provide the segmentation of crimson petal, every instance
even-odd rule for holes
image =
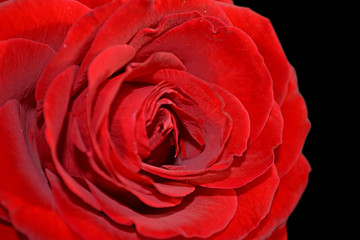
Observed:
[[[85,14],[78,19],[75,24],[72,25],[57,54],[44,71],[40,79],[36,89],[36,99],[39,103],[42,101],[51,83],[56,76],[70,66],[79,64],[85,55],[92,41],[98,30],[105,20],[122,4],[121,1],[113,1],[112,3],[96,9]],[[84,80],[75,82],[73,92],[76,92],[81,87],[84,82]],[[42,107],[41,103],[40,103],[38,107]]]
[[[95,121],[95,127],[94,131],[97,131],[99,122],[101,122],[103,118],[105,113],[109,109],[103,106],[109,106],[117,91],[112,91],[107,94],[111,95],[105,99],[101,104],[102,108],[95,108],[96,116],[93,111],[94,111],[96,104],[93,102],[98,90],[99,85],[103,82],[112,74],[117,70],[125,66],[135,55],[135,51],[132,46],[124,45],[116,45],[106,49],[97,56],[92,62],[89,67],[88,71],[89,91],[88,93],[89,95],[87,100],[89,105],[88,108],[90,119],[91,121]],[[94,119],[96,117],[99,119]]]
[[[265,64],[271,75],[273,82],[274,97],[276,102],[281,105],[285,97],[287,88],[291,75],[291,67],[286,57],[270,21],[266,18],[254,12],[248,8],[227,4],[220,4],[219,5],[227,15],[233,24],[249,35],[256,45],[260,53],[264,58]]]
[[[168,196],[175,197],[184,197],[188,195],[194,191],[195,189],[195,187],[191,185],[185,183],[179,182],[174,182],[168,181],[166,182],[159,183],[157,182],[153,182],[154,186],[159,192]]]
[[[0,221],[2,220],[6,222],[10,220],[9,219],[7,211],[1,204],[0,206]]]
[[[3,239],[10,240],[19,240],[19,237],[16,231],[10,224],[4,223],[0,220],[0,234]]]
[[[281,226],[276,229],[270,236],[271,237],[266,238],[266,240],[287,240],[287,229],[285,224]]]
[[[162,209],[147,209],[148,211],[144,213],[139,213],[116,201],[105,195],[94,186],[90,185],[91,190],[106,214],[119,223],[130,225],[134,223],[137,230],[140,234],[158,239],[163,239],[181,235],[188,238],[193,237],[208,237],[224,229],[232,218],[236,210],[236,196],[234,190],[212,190],[204,188],[199,188],[192,194],[186,197],[180,205],[172,208]],[[204,221],[204,219],[211,219],[211,221]],[[196,223],[196,227],[194,227],[193,223]]]
[[[301,154],[305,139],[310,128],[310,123],[307,116],[307,112],[306,105],[303,99],[298,90],[295,71],[293,71],[292,76],[285,99],[281,108],[282,113],[284,120],[283,138],[283,142],[276,150],[276,157],[275,161],[280,177],[286,174],[294,165]]]
[[[68,187],[80,197],[84,201],[92,206],[96,209],[98,209],[97,205],[90,193],[86,190],[69,175],[59,161],[58,150],[58,145],[64,121],[65,115],[67,111],[71,92],[73,84],[78,67],[76,66],[71,66],[56,78],[48,90],[44,102],[44,116],[46,124],[45,135],[50,148],[54,164],[58,173],[62,178]]]
[[[219,234],[215,235],[213,239],[219,240],[236,239],[241,239],[257,226],[262,219],[267,215],[270,210],[274,196],[279,184],[279,178],[275,166],[273,165],[268,171],[258,178],[242,188],[236,190],[238,201],[237,211],[233,219],[225,230]]]
[[[238,188],[251,181],[265,172],[271,165],[274,161],[274,149],[281,143],[283,122],[280,110],[276,103],[274,106],[267,123],[259,137],[250,145],[242,157],[235,157],[233,164],[226,170],[212,174],[210,173],[203,177],[196,178],[191,181],[207,187],[222,188]]]
[[[199,11],[203,15],[215,16],[223,22],[226,23],[231,24],[227,17],[214,1],[210,0],[206,0],[198,1],[194,0],[180,1],[164,0],[160,2],[157,2],[153,0],[133,0],[121,6],[117,10],[106,22],[98,32],[96,37],[92,45],[83,61],[79,73],[80,77],[87,69],[91,61],[98,53],[111,46],[115,45],[128,43],[137,32],[145,27],[160,23],[159,22],[162,18],[168,15],[183,12]]]
[[[164,17],[155,28],[150,27],[143,29],[136,34],[131,40],[129,44],[135,48],[137,52],[141,52],[141,48],[142,49],[148,45],[154,40],[158,38],[163,34],[172,29],[186,22],[196,18],[200,18],[205,19],[212,23],[215,27],[221,26],[225,26],[225,24],[217,18],[210,16],[206,16],[202,15],[197,11],[192,12],[188,12],[172,14]]]
[[[54,196],[62,215],[71,228],[84,239],[107,239],[111,240],[122,239],[136,239],[137,235],[134,228],[122,226],[114,223],[99,212],[94,211],[91,209],[79,199],[70,192],[57,176],[50,171],[46,171],[47,176],[51,185]]]
[[[226,156],[228,154],[231,156],[241,156],[246,149],[248,143],[250,132],[250,123],[249,114],[240,101],[240,100],[228,91],[223,88],[219,87],[215,85],[214,87],[224,101],[225,102],[225,106],[224,110],[229,114],[233,121],[231,135],[226,146],[224,155]]]
[[[248,112],[251,121],[249,142],[252,142],[259,134],[263,128],[269,116],[273,103],[273,94],[271,77],[264,63],[263,57],[259,53],[257,47],[248,35],[237,28],[233,27],[218,27],[216,30],[212,23],[204,19],[194,19],[168,31],[160,37],[156,39],[148,46],[138,54],[137,58],[141,59],[146,57],[155,52],[161,51],[174,53],[186,66],[188,72],[201,79],[218,85],[229,91],[239,99]]]
[[[0,41],[0,59],[5,59],[0,62],[0,106],[4,104],[7,100],[15,98],[22,102],[32,100],[27,97],[33,97],[34,90],[41,73],[48,63],[55,55],[55,51],[50,47],[44,44],[24,39],[12,39],[5,41]]]
[[[57,50],[58,50],[72,24],[82,15],[91,9],[76,1],[66,0],[39,0],[35,1],[29,0],[15,0],[5,2],[0,5],[0,40],[4,40],[12,38],[24,38],[40,42],[48,45]]]
[[[308,180],[308,175],[310,171],[310,167],[305,157],[301,155],[298,160],[294,167],[284,176],[280,180],[280,184],[275,196],[271,209],[269,213],[260,223],[258,227],[251,232],[245,239],[247,240],[254,239],[252,240],[265,238],[271,235],[274,230],[285,223],[287,219],[295,207],[306,187]]]
[[[17,100],[10,100],[0,108],[0,130],[1,134],[0,143],[0,152],[1,158],[0,165],[0,194],[1,204],[8,210],[9,218],[16,229],[30,238],[37,239],[77,239],[76,235],[66,226],[58,212],[57,207],[40,164],[40,159],[30,151],[35,147],[27,139],[29,130],[27,127],[31,121],[29,117],[35,118],[35,114],[28,115],[21,107]],[[35,218],[38,224],[33,224]]]
[[[87,6],[90,8],[95,8],[108,3],[112,1],[110,0],[76,0]],[[126,0],[122,0],[122,2],[126,2]]]

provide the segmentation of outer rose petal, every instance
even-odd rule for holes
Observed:
[[[266,238],[266,240],[287,240],[287,229],[285,224],[279,227],[272,233],[270,237]]]
[[[265,63],[272,77],[274,94],[275,101],[281,105],[284,99],[291,72],[291,67],[286,57],[270,21],[266,18],[258,14],[247,8],[237,6],[229,4],[225,4],[219,3],[219,5],[227,15],[233,24],[249,35],[256,45],[260,53],[264,58]]]
[[[100,7],[80,17],[73,26],[72,26],[64,40],[63,44],[54,58],[44,71],[40,79],[36,89],[36,100],[40,102],[40,106],[48,88],[55,77],[71,65],[76,65],[80,64],[88,49],[92,41],[99,29],[109,16],[122,4],[121,1],[113,1],[111,4]],[[80,82],[79,84],[75,84],[73,92],[76,92],[84,82]]]
[[[0,5],[0,40],[10,39],[11,38],[25,38],[47,44],[56,50],[59,48],[72,24],[83,14],[91,10],[79,2],[67,0],[39,0],[35,1],[29,0],[15,0],[6,2]]]
[[[301,155],[294,167],[284,176],[281,178],[279,187],[276,193],[271,209],[269,213],[260,223],[258,227],[251,232],[249,234],[245,239],[248,240],[252,239],[253,240],[262,239],[267,237],[271,235],[275,229],[284,224],[291,213],[294,209],[302,194],[307,184],[308,179],[308,175],[310,171],[310,167],[307,161],[303,155]]]
[[[238,201],[237,211],[233,219],[224,231],[214,236],[213,240],[241,239],[257,226],[270,210],[274,196],[279,184],[279,178],[275,167],[274,165],[264,174],[247,185],[241,188],[236,190]]]
[[[55,55],[55,51],[47,45],[24,39],[12,39],[5,41],[0,41],[0,106],[2,106],[7,100],[15,98],[22,102],[26,101],[30,104],[34,104],[32,97],[33,97],[36,85],[41,73],[48,63]]]
[[[84,239],[88,239],[92,240],[99,239],[125,239],[123,240],[132,239],[138,239],[137,235],[133,227],[126,227],[116,224],[99,212],[90,208],[82,201],[71,193],[58,177],[50,171],[46,171],[47,175],[51,185],[56,200],[59,206],[61,212],[66,221],[72,229],[80,235]]]
[[[294,165],[301,154],[305,139],[310,128],[310,123],[307,116],[307,111],[306,106],[304,100],[300,94],[298,90],[295,71],[292,71],[292,77],[289,83],[288,91],[281,109],[284,119],[283,139],[283,143],[276,149],[276,157],[275,161],[278,171],[280,177],[286,174]]]
[[[0,166],[0,195],[1,203],[8,211],[9,217],[14,228],[33,239],[77,239],[77,237],[65,224],[59,214],[53,198],[52,194],[40,165],[39,159],[32,151],[33,145],[29,143],[28,128],[30,124],[29,117],[35,118],[34,114],[29,115],[24,112],[17,100],[11,100],[0,108],[0,130],[1,134],[0,143],[0,153],[1,157]],[[36,218],[36,224],[33,223]]]

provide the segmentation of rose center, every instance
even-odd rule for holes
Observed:
[[[149,144],[151,155],[142,161],[155,166],[168,165],[173,164],[173,160],[177,157],[179,151],[179,147],[176,143],[178,138],[176,123],[174,117],[170,111],[166,108],[161,108],[157,113],[153,121],[148,125],[146,129],[149,140]]]
[[[124,83],[122,88],[119,93],[118,98],[113,106],[114,112],[110,126],[111,135],[115,144],[118,149],[128,148],[135,145],[137,149],[132,150],[141,158],[144,163],[160,167],[167,165],[181,165],[184,159],[189,159],[199,154],[204,148],[205,131],[204,128],[204,116],[201,110],[195,101],[174,86],[164,82],[154,85],[148,85],[133,83]],[[132,129],[133,140],[129,141],[129,137],[122,136],[122,133],[129,134],[129,129]]]

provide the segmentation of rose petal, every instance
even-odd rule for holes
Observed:
[[[163,208],[172,207],[176,206],[180,204],[182,200],[182,194],[163,194],[164,191],[158,191],[154,186],[156,187],[156,183],[152,179],[145,175],[135,172],[129,171],[126,167],[122,166],[118,167],[115,178],[111,178],[105,175],[101,175],[103,178],[99,180],[101,186],[105,186],[110,192],[115,193],[121,191],[125,191],[129,192],[133,195],[143,203],[149,206],[156,208]],[[114,155],[110,155],[111,158]],[[117,159],[114,156],[113,159]]]
[[[0,41],[0,59],[4,59],[0,63],[0,107],[9,99],[17,99],[21,102],[28,102],[28,104],[34,104],[33,95],[34,90],[41,73],[51,59],[54,57],[55,53],[53,49],[44,44],[24,39],[13,39],[5,41]]]
[[[224,240],[231,239],[241,239],[257,226],[262,219],[267,215],[270,210],[274,196],[279,184],[279,178],[275,167],[273,164],[270,169],[261,176],[242,188],[236,190],[238,201],[236,214],[226,229],[212,238],[217,240],[224,239]]]
[[[12,38],[24,38],[40,42],[48,45],[57,50],[58,50],[72,24],[83,14],[89,11],[90,9],[77,1],[65,0],[39,0],[35,2],[31,0],[15,0],[6,2],[0,5],[0,40],[4,40]]]
[[[133,25],[139,23],[140,19],[139,18],[140,16],[147,17],[152,15],[147,15],[146,11],[148,7],[150,1],[142,1],[140,4],[139,1],[131,1],[130,3],[119,6],[116,10],[106,22],[106,25],[101,28],[97,31],[96,36],[92,44],[91,48],[87,51],[86,55],[83,59],[79,73],[78,78],[79,78],[86,73],[87,69],[94,58],[101,52],[105,49],[112,46],[126,44],[127,42],[138,29]],[[120,19],[116,19],[119,14],[121,17]],[[116,20],[114,23],[115,18]]]
[[[136,116],[144,102],[146,98],[152,90],[153,86],[146,86],[142,88],[139,88],[135,85],[124,83],[122,87],[118,93],[115,101],[112,105],[112,110],[113,112],[109,118],[110,129],[107,127],[101,131],[110,131],[111,140],[114,144],[115,148],[114,149],[118,156],[119,161],[127,163],[127,168],[131,168],[132,170],[137,172],[140,168],[139,167],[141,159],[136,149],[135,129],[137,124],[136,120]]]
[[[195,189],[195,187],[191,185],[185,183],[177,182],[173,182],[167,181],[169,182],[155,183],[154,184],[154,185],[159,192],[168,196],[175,197],[184,197],[188,195],[194,191]]]
[[[223,153],[223,156],[229,155],[232,156],[236,155],[237,156],[241,156],[245,150],[246,150],[250,133],[250,121],[249,116],[247,111],[242,104],[239,99],[238,99],[232,94],[228,91],[223,88],[214,85],[216,90],[224,101],[225,102],[225,106],[224,110],[229,114],[233,121],[231,135],[225,148],[225,153]]]
[[[142,185],[134,181],[131,181],[127,178],[124,182],[125,184],[121,186],[117,183],[118,190],[110,192],[115,196],[117,195],[121,196],[124,191],[130,193],[134,196],[144,204],[153,208],[167,208],[176,206],[180,204],[183,198],[179,197],[173,197],[162,194],[158,192],[150,186]],[[87,180],[88,185],[92,184]],[[116,193],[121,192],[118,194]],[[125,179],[120,179],[123,180]]]
[[[217,18],[209,16],[205,16],[201,14],[197,11],[193,11],[191,12],[187,12],[171,14],[163,18],[155,28],[150,27],[143,29],[136,34],[131,40],[129,44],[135,48],[137,52],[141,52],[141,48],[142,49],[148,45],[154,40],[173,28],[174,28],[186,22],[196,18],[200,18],[205,19],[212,23],[215,26],[225,26],[225,24]]]
[[[88,118],[87,102],[86,100],[88,96],[88,90],[87,88],[80,92],[74,100],[71,105],[71,114],[69,114],[69,124],[68,128],[72,129],[70,134],[67,135],[72,137],[71,141],[79,150],[83,148],[81,151],[86,155],[88,159],[86,160],[91,167],[90,168],[98,174],[101,175],[108,175],[110,170],[105,167],[107,167],[96,155],[94,151],[94,147],[95,143],[92,142],[89,129]],[[79,133],[76,132],[74,124],[78,126]],[[77,168],[81,171],[85,169],[82,168]],[[70,143],[71,147],[73,147]]]
[[[102,5],[108,4],[108,3],[112,1],[110,0],[76,0],[78,1],[90,8],[94,8],[98,7]],[[121,1],[124,2],[126,2],[126,0]]]
[[[72,142],[77,148],[83,152],[86,152],[87,148],[83,138],[82,137],[78,122],[78,119],[77,121],[75,117],[72,124],[72,125],[70,134]]]
[[[216,29],[210,22],[204,19],[194,19],[168,31],[160,37],[154,40],[151,44],[138,54],[137,59],[145,58],[151,54],[159,51],[170,52],[174,54],[183,62],[186,67],[188,72],[203,80],[216,84],[231,92],[239,99],[248,112],[251,122],[249,143],[256,138],[263,128],[271,110],[273,102],[272,82],[271,77],[264,63],[263,58],[259,53],[255,44],[246,34],[237,28],[233,27],[220,27]]]
[[[75,129],[79,130],[76,118],[74,118],[72,114],[68,114],[66,120],[66,124],[64,125],[64,129],[65,133],[63,133],[64,138],[61,138],[61,144],[59,144],[58,149],[59,154],[61,161],[61,165],[70,176],[80,178],[85,178],[90,180],[94,180],[94,173],[89,163],[90,153],[88,152],[82,137],[78,131],[77,134],[77,145],[83,148],[86,151],[79,151],[79,148],[74,145],[73,137]],[[55,172],[57,170],[52,170]]]
[[[285,224],[279,227],[267,238],[265,239],[268,240],[285,240],[289,239],[287,237],[287,229]]]
[[[286,174],[294,165],[301,154],[305,139],[310,128],[310,123],[307,116],[307,111],[306,106],[304,100],[300,94],[297,87],[295,70],[293,71],[291,80],[289,83],[288,91],[281,109],[284,120],[283,143],[275,150],[276,156],[275,161],[278,171],[280,177]]]
[[[78,75],[82,75],[87,70],[88,66],[94,57],[100,52],[110,46],[128,43],[137,32],[147,26],[151,26],[158,23],[162,18],[173,13],[197,11],[204,15],[215,16],[225,23],[231,24],[227,17],[214,1],[210,0],[195,1],[191,0],[185,1],[173,1],[169,0],[161,1],[160,3],[153,0],[135,0],[119,7],[115,13],[108,19],[104,25],[98,32],[91,47],[83,61]]]
[[[131,46],[125,45],[115,45],[117,46],[110,47],[106,49],[97,56],[89,66],[88,77],[89,87],[88,87],[87,108],[88,118],[90,133],[93,143],[97,143],[97,137],[100,126],[104,120],[105,113],[110,111],[109,110],[113,100],[118,92],[121,85],[122,81],[110,81],[115,84],[106,86],[101,89],[98,89],[99,85],[103,82],[112,74],[117,70],[123,67],[135,55],[135,51]],[[104,160],[103,153],[103,149],[98,148],[98,144],[94,144],[95,150],[100,158]],[[136,168],[138,167],[131,160],[130,165]],[[111,162],[107,164],[111,167]],[[105,129],[101,131],[108,131]],[[95,97],[99,94],[98,98]],[[105,89],[107,91],[101,91]]]
[[[135,228],[122,226],[114,223],[102,214],[91,209],[82,201],[72,194],[56,175],[49,171],[46,171],[54,196],[62,215],[71,228],[84,239],[136,239],[137,234],[134,229]]]
[[[223,171],[214,173],[209,173],[203,176],[200,176],[191,180],[190,182],[199,184],[203,186],[217,188],[237,188],[242,186],[264,173],[271,165],[274,161],[274,149],[281,143],[283,122],[280,110],[276,103],[274,106],[267,123],[259,137],[250,145],[242,157],[235,157],[232,165],[227,169]]]
[[[143,62],[133,62],[128,65],[126,69],[126,80],[129,81],[133,80],[136,81],[136,78],[142,76],[152,74],[159,70],[164,69],[175,69],[179,70],[186,71],[186,68],[182,62],[174,54],[166,52],[156,52],[151,55]]]
[[[219,5],[230,19],[232,23],[246,33],[255,43],[260,53],[264,58],[265,64],[271,75],[273,82],[274,97],[276,102],[281,105],[285,97],[287,88],[291,73],[291,67],[286,57],[270,21],[266,18],[258,14],[247,8],[228,4],[220,4]]]
[[[20,238],[15,229],[11,225],[0,220],[0,236],[3,238],[1,239],[12,240],[26,239],[25,237],[21,238]]]
[[[113,91],[107,93],[107,96],[109,96],[102,101],[98,101],[101,107],[96,107],[97,104],[93,102],[98,90],[99,85],[103,82],[112,74],[117,70],[125,66],[135,55],[135,51],[132,46],[126,45],[115,45],[117,46],[110,47],[105,50],[98,55],[89,66],[88,73],[89,90],[88,94],[89,94],[87,101],[88,101],[88,113],[91,121],[95,123],[95,127],[94,131],[97,132],[99,124],[103,119],[105,112],[108,111],[108,107],[105,106],[111,106],[111,101],[115,96],[120,85]]]
[[[67,111],[71,92],[73,84],[78,67],[76,66],[71,66],[56,78],[48,90],[44,102],[44,116],[46,125],[45,134],[48,143],[50,147],[54,165],[59,174],[64,181],[66,185],[84,201],[96,209],[99,208],[90,193],[86,190],[67,173],[59,160],[58,144],[64,121],[65,115]]]
[[[0,130],[1,134],[0,143],[0,152],[1,158],[0,165],[0,195],[1,203],[8,211],[9,218],[16,229],[30,238],[37,239],[77,239],[76,235],[65,225],[59,214],[46,178],[41,168],[40,161],[37,156],[33,154],[34,147],[27,138],[31,120],[29,118],[35,119],[35,114],[28,115],[21,107],[17,100],[10,100],[0,108]],[[36,218],[36,224],[33,223]]]
[[[108,174],[105,169],[105,168],[101,163],[96,157],[93,151],[93,145],[89,133],[89,129],[87,119],[86,99],[87,97],[87,89],[85,89],[72,101],[71,108],[71,113],[68,114],[68,122],[66,127],[70,132],[66,133],[67,138],[65,143],[68,144],[64,149],[64,159],[61,161],[67,161],[66,157],[68,157],[68,163],[73,163],[67,165],[70,167],[65,169],[73,176],[75,176],[88,179],[92,181],[99,173],[101,175]],[[74,168],[70,165],[78,166]],[[80,162],[80,166],[76,165]],[[56,171],[48,168],[54,172]],[[103,171],[98,171],[100,169]]]
[[[158,239],[163,239],[180,235],[184,236],[188,238],[193,237],[208,237],[225,228],[230,220],[231,220],[236,209],[236,197],[233,190],[211,190],[204,188],[198,188],[194,193],[183,200],[182,204],[176,207],[164,209],[149,209],[143,213],[139,213],[116,201],[105,195],[94,186],[90,186],[91,190],[101,205],[105,213],[114,220],[124,224],[130,224],[134,223],[137,230],[140,234]],[[204,221],[204,219],[211,219],[211,221]],[[193,226],[196,222],[196,227]]]
[[[308,176],[310,169],[310,167],[307,161],[303,155],[301,155],[294,167],[284,176],[281,178],[279,187],[277,191],[270,211],[268,215],[260,222],[259,226],[255,229],[245,238],[246,240],[253,239],[262,239],[267,237],[271,235],[274,230],[278,227],[284,224],[291,213],[294,209],[306,187],[308,180]]]
[[[56,76],[70,66],[80,64],[98,30],[103,23],[122,3],[121,1],[112,1],[112,3],[105,5],[87,13],[80,17],[72,26],[67,34],[67,35],[57,54],[44,71],[38,84],[36,90],[36,99],[38,103],[38,108],[42,108],[42,101],[51,83]],[[73,92],[78,91],[85,81],[83,76],[83,78],[74,84]]]
[[[8,214],[6,209],[1,205],[0,206],[0,220],[2,220],[6,222],[10,221],[9,220]]]

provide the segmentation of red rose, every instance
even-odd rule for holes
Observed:
[[[269,21],[246,8],[235,6],[229,1],[195,0],[120,0],[116,1],[19,0],[0,3],[0,220],[0,235],[4,239],[22,238],[37,239],[179,239],[193,238],[224,239],[286,239],[286,222],[305,188],[310,167],[301,152],[309,127],[306,106],[298,90],[295,72],[287,60]]]

